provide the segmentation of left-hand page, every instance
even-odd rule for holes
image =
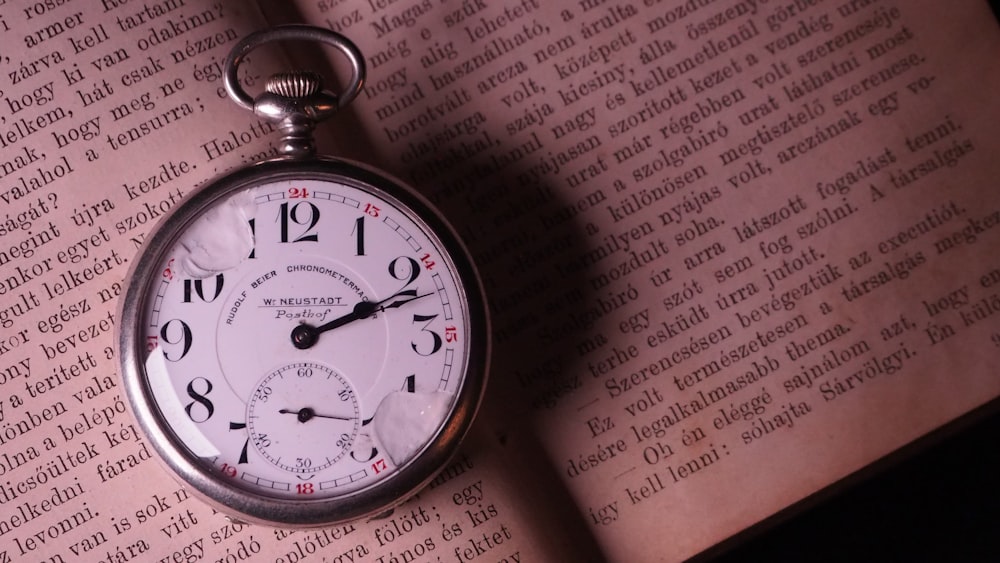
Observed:
[[[80,561],[106,563],[253,561],[413,561],[433,551],[468,560],[486,552],[516,560],[555,560],[549,554],[574,549],[589,553],[589,543],[535,524],[558,520],[560,530],[571,529],[556,507],[538,506],[534,500],[547,483],[536,475],[527,483],[496,469],[511,464],[495,435],[480,425],[460,455],[421,493],[384,519],[317,530],[293,532],[232,522],[195,498],[166,473],[133,419],[120,380],[115,344],[116,310],[128,270],[147,234],[181,199],[218,173],[276,155],[277,129],[229,101],[222,85],[222,64],[229,50],[246,34],[269,25],[255,4],[234,0],[210,3],[182,0],[0,1],[0,534],[0,563],[31,561]],[[246,57],[239,74],[247,91],[259,92],[272,72],[288,69],[284,50],[268,47]]]
[[[116,305],[129,264],[148,230],[185,195],[211,176],[272,150],[265,134],[268,126],[230,102],[221,86],[222,61],[235,42],[264,23],[254,5],[238,1],[197,3],[183,0],[21,1],[0,1],[0,318],[0,561],[137,561],[182,560],[249,549],[250,534],[233,534],[233,526],[190,499],[150,458],[152,450],[139,435],[128,411],[119,378],[114,340]],[[184,529],[208,524],[211,528],[193,539]],[[255,54],[255,70],[264,67],[266,54]]]

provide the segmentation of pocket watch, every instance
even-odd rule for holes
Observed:
[[[133,413],[159,458],[190,491],[220,511],[242,521],[286,527],[319,527],[382,514],[418,491],[447,463],[471,424],[485,389],[490,347],[487,312],[480,280],[461,238],[425,199],[396,179],[363,164],[316,155],[311,134],[314,124],[347,105],[363,89],[364,59],[352,42],[332,31],[306,26],[283,26],[250,35],[235,46],[225,62],[225,87],[235,103],[277,123],[280,156],[217,177],[186,198],[151,232],[131,267],[119,312],[118,347],[124,384]],[[276,74],[254,99],[241,87],[237,70],[249,52],[270,41],[315,40],[334,47],[351,63],[351,77],[339,95],[323,89],[320,76],[308,71]]]

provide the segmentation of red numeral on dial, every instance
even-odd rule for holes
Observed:
[[[167,263],[167,265],[162,272],[162,276],[168,280],[172,280],[174,274],[172,268],[174,261],[172,257]]]
[[[305,188],[289,188],[288,192],[289,194],[289,198],[308,198],[308,190]]]
[[[387,469],[387,464],[384,458],[378,460],[371,464],[371,466],[376,475]]]
[[[311,483],[297,483],[296,488],[297,494],[314,494],[314,485]]]

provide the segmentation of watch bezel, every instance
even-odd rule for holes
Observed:
[[[471,426],[482,399],[488,375],[491,342],[488,313],[482,283],[466,246],[453,228],[427,200],[400,181],[360,163],[332,157],[295,158],[281,157],[241,168],[211,180],[180,202],[149,234],[125,277],[129,282],[119,304],[117,341],[123,382],[133,414],[162,462],[192,493],[216,509],[242,521],[280,527],[309,528],[328,526],[376,516],[405,501],[429,483],[454,455]],[[334,498],[301,500],[269,497],[235,485],[197,459],[174,433],[159,410],[145,375],[145,342],[140,325],[161,266],[182,231],[204,211],[240,190],[289,179],[331,181],[351,185],[388,201],[419,223],[425,223],[436,243],[448,252],[462,308],[468,320],[464,342],[469,346],[467,367],[451,413],[426,446],[392,475],[363,488]]]

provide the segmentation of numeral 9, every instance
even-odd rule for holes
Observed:
[[[178,346],[181,348],[180,353],[174,356],[173,351],[164,350],[163,354],[165,359],[173,362],[180,361],[189,351],[192,345],[193,337],[190,327],[183,321],[179,319],[173,319],[168,321],[161,327],[160,334],[160,339],[164,342],[172,346]],[[179,329],[175,330],[170,327],[179,325]]]

